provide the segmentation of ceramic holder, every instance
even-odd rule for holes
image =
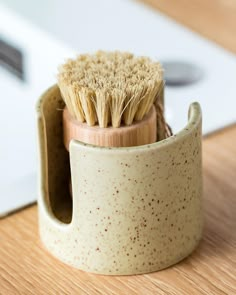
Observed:
[[[73,140],[71,141],[68,154],[63,144],[62,111],[64,104],[57,86],[53,86],[43,94],[38,104],[38,121],[40,156],[40,190],[38,202],[40,235],[43,243],[48,250],[59,259],[70,265],[83,270],[100,274],[117,275],[125,275],[146,273],[160,270],[176,263],[190,254],[197,246],[201,237],[203,223],[202,208],[202,167],[201,144],[201,112],[199,104],[194,103],[190,106],[187,126],[180,132],[164,140],[151,144],[137,147],[121,148],[106,148],[89,145]],[[73,201],[69,195],[68,181],[71,173],[72,177]]]

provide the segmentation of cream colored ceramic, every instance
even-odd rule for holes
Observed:
[[[72,177],[73,197],[73,207],[68,190],[68,180],[70,176],[69,156],[63,145],[62,126],[62,110],[64,106],[58,87],[54,86],[44,93],[38,104],[38,116],[41,170],[39,205],[39,219],[41,239],[48,250],[59,259],[70,265],[83,270],[103,274],[121,275],[145,273],[160,270],[178,262],[191,253],[197,245],[201,237],[203,221],[202,216],[202,202],[201,125],[201,110],[197,103],[191,104],[189,112],[189,121],[186,127],[177,134],[167,139],[153,144],[136,147],[122,148],[103,148],[84,144],[73,140],[70,145],[70,160]]]

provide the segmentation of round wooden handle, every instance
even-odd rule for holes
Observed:
[[[85,123],[81,123],[76,120],[72,118],[67,109],[68,108],[64,108],[63,113],[64,145],[68,151],[69,149],[70,140],[75,139],[82,142],[99,146],[110,147],[123,147],[136,146],[154,143],[157,139],[156,135],[157,131],[156,115],[156,111],[153,105],[151,109],[142,121],[135,121],[132,125],[128,126],[122,126],[118,128],[109,127],[107,128],[101,128],[98,126],[89,126]]]

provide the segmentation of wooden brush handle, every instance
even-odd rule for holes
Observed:
[[[81,123],[74,119],[72,117],[67,109],[68,108],[64,108],[63,113],[64,143],[65,147],[69,152],[69,144],[72,139],[75,139],[82,142],[94,145],[108,147],[124,147],[137,146],[141,145],[150,144],[156,142],[157,126],[156,119],[156,111],[154,105],[142,121],[138,121],[129,126],[122,126],[118,128],[109,127],[107,128],[102,128],[95,126],[90,127],[85,123]]]

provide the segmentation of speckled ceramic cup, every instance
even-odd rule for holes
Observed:
[[[40,193],[38,202],[40,233],[42,241],[48,250],[59,259],[70,265],[80,269],[101,274],[120,275],[138,274],[156,271],[167,267],[183,259],[195,249],[201,237],[203,221],[201,200],[202,196],[201,132],[201,111],[197,102],[191,105],[189,111],[189,120],[186,127],[177,134],[167,139],[153,144],[136,147],[122,148],[105,148],[88,145],[75,141],[71,141],[69,153],[64,149],[62,131],[62,110],[64,106],[58,87],[54,86],[44,93],[38,104],[38,117],[40,152]],[[68,184],[71,169],[72,178],[73,200],[69,197]]]

